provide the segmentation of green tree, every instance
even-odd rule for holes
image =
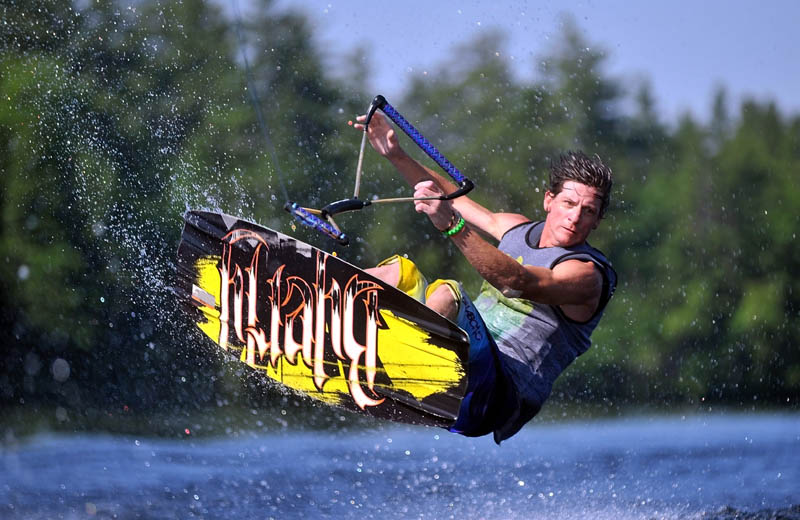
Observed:
[[[212,208],[255,219],[367,266],[396,251],[414,257],[425,272],[462,279],[473,295],[481,281],[459,253],[408,205],[378,206],[336,219],[356,239],[347,251],[292,221],[282,208],[286,199],[316,207],[351,195],[360,135],[345,123],[364,110],[372,98],[344,75],[325,70],[308,22],[297,12],[279,12],[269,0],[259,1],[242,18],[206,1],[120,3],[52,0],[0,5],[0,294],[6,303],[0,322],[14,336],[0,369],[0,396],[6,404],[41,400],[81,407],[156,406],[164,402],[201,406],[264,391],[229,369],[169,302],[174,250],[185,208]],[[736,110],[729,109],[724,89],[715,96],[711,121],[704,125],[688,114],[673,128],[658,120],[657,103],[646,81],[628,92],[606,72],[603,49],[584,39],[575,21],[566,19],[561,37],[541,60],[540,79],[525,83],[514,76],[502,32],[487,32],[463,45],[430,75],[412,81],[405,97],[389,101],[478,186],[472,196],[487,207],[539,217],[549,164],[563,151],[578,148],[598,154],[615,169],[615,189],[611,211],[590,242],[607,253],[620,275],[620,286],[589,351],[557,382],[556,393],[566,400],[635,403],[696,403],[703,399],[736,404],[768,402],[795,405],[800,391],[799,329],[794,324],[800,312],[796,234],[800,197],[794,177],[800,162],[800,118],[783,116],[773,104],[748,101]],[[385,161],[368,149],[361,198],[399,196],[411,193]],[[50,371],[57,356],[68,360],[73,373],[63,382]],[[350,69],[369,75],[365,49],[350,56]],[[404,137],[403,146],[428,166],[438,168]],[[622,108],[630,95],[636,109],[628,116]]]

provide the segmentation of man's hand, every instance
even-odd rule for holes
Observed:
[[[435,199],[430,200],[418,200],[414,202],[416,212],[427,214],[433,225],[440,231],[446,230],[450,225],[455,214],[451,201]],[[432,180],[421,182],[415,185],[414,198],[440,197],[443,193]]]
[[[404,153],[400,146],[394,130],[385,118],[381,114],[375,113],[370,121],[367,131],[367,136],[372,146],[380,155],[389,159],[395,158]],[[355,129],[363,131],[365,127],[366,115],[361,115],[356,118],[357,123],[353,125]]]

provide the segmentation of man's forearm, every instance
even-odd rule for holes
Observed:
[[[585,303],[598,295],[602,287],[602,281],[593,279],[599,276],[591,266],[588,270],[593,274],[558,280],[553,270],[539,266],[524,266],[484,240],[468,226],[464,231],[453,236],[452,240],[479,275],[507,297],[528,299],[539,303],[556,305]]]
[[[464,231],[453,236],[452,240],[468,261],[476,270],[480,276],[494,286],[504,294],[510,297],[520,297],[524,291],[529,293],[527,297],[533,296],[531,292],[536,293],[538,288],[536,284],[537,280],[528,273],[523,266],[501,251],[487,242],[474,231],[471,227],[467,226]]]
[[[457,188],[443,176],[436,172],[426,167],[410,156],[404,150],[403,152],[391,157],[387,157],[394,167],[398,170],[409,185],[413,187],[420,182],[428,180],[433,180],[440,189],[446,194],[453,193]]]

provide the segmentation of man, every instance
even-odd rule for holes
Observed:
[[[429,286],[411,261],[399,256],[391,257],[369,272],[416,297],[463,328],[470,336],[469,378],[467,392],[452,431],[473,437],[493,432],[497,444],[511,436],[536,415],[550,393],[555,379],[579,355],[589,349],[591,336],[616,285],[616,274],[603,254],[585,243],[590,233],[596,228],[608,206],[612,181],[611,171],[596,156],[593,160],[579,152],[566,154],[551,168],[550,185],[544,196],[545,222],[534,222],[520,214],[493,212],[465,196],[449,201],[431,199],[415,201],[415,210],[428,216],[433,226],[453,242],[484,280],[479,297],[474,303],[465,295],[460,284],[451,280],[438,280]],[[411,158],[400,146],[394,131],[385,118],[375,114],[366,130],[372,147],[393,164],[415,191],[415,198],[423,199],[453,192],[457,188],[440,175]],[[355,128],[364,131],[365,116],[359,116]],[[490,244],[484,237],[499,241],[498,247]]]

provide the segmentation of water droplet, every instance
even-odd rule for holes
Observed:
[[[51,372],[55,381],[60,382],[64,382],[69,378],[70,374],[70,365],[65,359],[61,358],[57,358],[51,365]]]

